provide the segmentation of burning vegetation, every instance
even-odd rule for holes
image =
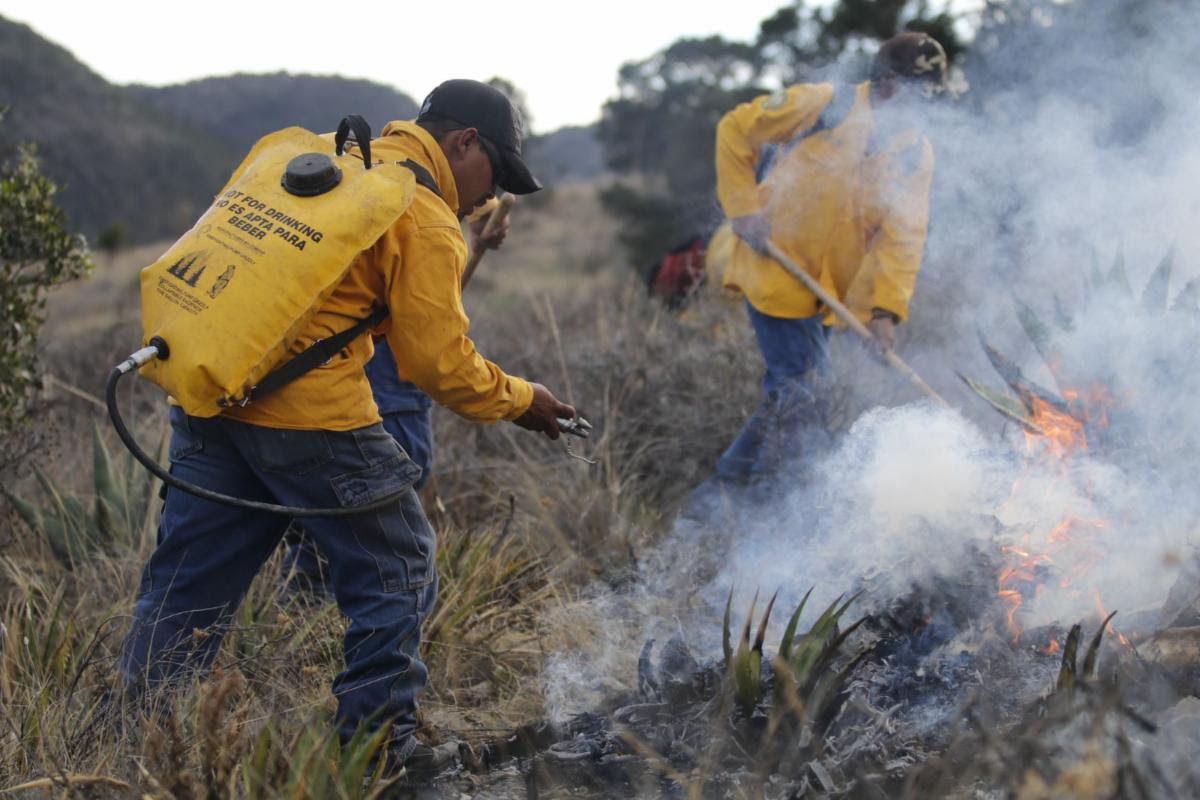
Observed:
[[[967,385],[1012,424],[1002,474],[1008,484],[988,513],[977,514],[957,553],[925,572],[894,564],[905,583],[869,570],[844,574],[854,594],[835,598],[813,613],[811,588],[782,620],[773,613],[787,592],[775,592],[760,614],[757,592],[738,625],[734,590],[726,588],[720,656],[704,659],[702,647],[714,638],[695,626],[716,623],[702,612],[684,623],[662,644],[647,638],[636,662],[636,689],[612,693],[588,710],[464,747],[467,765],[492,788],[519,780],[526,792],[569,785],[596,796],[761,797],[882,797],[1157,798],[1197,794],[1200,780],[1183,753],[1195,751],[1194,725],[1200,720],[1200,584],[1194,562],[1164,564],[1174,586],[1159,586],[1156,600],[1117,611],[1107,594],[1114,565],[1126,551],[1119,540],[1136,526],[1132,506],[1114,502],[1096,464],[1123,469],[1146,462],[1132,431],[1125,382],[1071,363],[1073,323],[1060,312],[1053,327],[1045,326],[1029,307],[1019,307],[1020,327],[1043,358],[1055,389],[1041,387],[986,340],[982,348],[1011,395],[964,376]],[[1169,275],[1169,258],[1140,298],[1123,287],[1120,258],[1107,276],[1092,275],[1086,287],[1094,308],[1124,304],[1163,323],[1179,325],[1191,284],[1171,311],[1152,298]],[[736,545],[692,538],[715,549],[711,586],[737,574]],[[797,507],[771,500],[754,515],[781,519]],[[815,559],[822,547],[809,541]]]
[[[604,186],[572,184],[515,223],[506,262],[469,301],[479,341],[518,372],[561,379],[596,428],[580,462],[495,429],[472,429],[438,416],[439,468],[424,497],[439,539],[440,596],[424,642],[432,679],[422,707],[426,741],[460,738],[461,765],[428,787],[430,797],[909,798],[1200,798],[1200,589],[1195,472],[1200,287],[1182,257],[1156,260],[1172,239],[1181,255],[1195,252],[1195,63],[1186,4],[1026,0],[990,3],[966,67],[971,90],[938,124],[930,248],[899,348],[959,411],[915,405],[832,341],[841,374],[828,389],[827,442],[784,465],[777,485],[689,508],[685,493],[700,483],[754,405],[759,369],[744,321],[704,292],[682,315],[655,306],[628,284],[615,242],[638,232],[629,217],[659,222],[654,203],[631,203],[621,227],[599,207]],[[55,400],[45,428],[61,428],[61,457],[48,456],[4,485],[13,509],[0,563],[0,789],[27,796],[324,798],[393,796],[398,788],[371,769],[380,737],[337,743],[327,685],[340,668],[343,623],[335,606],[296,597],[277,555],[238,611],[212,674],[187,686],[161,715],[111,715],[105,708],[138,563],[154,542],[158,487],[94,433],[92,483],[78,469],[79,444],[92,435],[94,365],[113,363],[137,328],[127,274],[112,269],[104,302],[85,292],[58,310],[46,359],[76,392]],[[635,177],[698,209],[712,187],[682,146],[711,147],[712,114],[738,99],[722,92],[685,114],[676,100],[653,107],[655,135],[626,136],[612,118],[604,136],[659,148],[656,118],[671,122],[669,160],[685,183],[646,170]],[[632,93],[611,110],[634,113],[637,103],[696,97],[709,49],[672,48],[661,86],[653,58],[626,73]],[[1120,228],[1146,270],[1128,272],[1124,256],[1072,277],[1075,253],[1107,249]],[[160,397],[136,395],[144,442],[158,440]],[[758,44],[768,54],[805,30],[800,18]],[[553,332],[554,349],[539,345],[530,325]],[[84,313],[100,306],[118,310],[98,323]],[[1130,274],[1151,276],[1136,293]]]

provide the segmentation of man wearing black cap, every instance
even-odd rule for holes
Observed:
[[[737,484],[769,476],[782,460],[797,456],[808,440],[801,433],[818,434],[813,379],[827,364],[827,328],[840,323],[810,290],[764,252],[769,239],[861,319],[873,333],[875,350],[894,346],[896,324],[906,319],[926,238],[933,150],[921,131],[925,100],[944,92],[947,57],[940,44],[924,33],[908,32],[884,41],[872,62],[868,80],[854,86],[798,84],[738,106],[724,116],[716,129],[717,195],[736,236],[723,281],[725,287],[742,292],[766,367],[761,405],[717,463],[717,476]]]
[[[327,560],[336,602],[350,621],[344,639],[345,669],[334,681],[339,732],[346,739],[362,725],[389,725],[388,760],[416,776],[437,769],[446,755],[414,740],[416,697],[428,678],[418,652],[422,624],[436,600],[435,535],[412,488],[421,471],[383,428],[364,369],[374,350],[372,336],[359,336],[325,364],[246,406],[235,406],[212,418],[198,418],[172,408],[171,472],[206,489],[254,500],[308,508],[355,507],[395,494],[400,501],[372,513],[308,519],[304,527]],[[461,416],[480,422],[508,421],[557,439],[557,418],[572,418],[575,412],[544,387],[510,375],[475,351],[461,301],[460,281],[468,255],[459,220],[494,195],[498,187],[521,195],[541,188],[521,158],[521,120],[506,96],[483,83],[457,80],[441,84],[428,97],[417,122],[391,122],[371,145],[375,160],[402,163],[416,174],[418,185],[412,204],[372,246],[360,253],[292,347],[296,353],[386,305],[390,315],[371,332],[385,337],[400,376]],[[122,647],[121,667],[127,687],[136,692],[175,683],[215,659],[223,632],[264,560],[274,550],[290,521],[284,516],[221,505],[170,488],[160,521],[158,544],[143,573],[132,628]]]
[[[529,194],[541,188],[541,184],[533,177],[521,156],[523,132],[522,120],[507,97],[494,87],[476,81],[457,79],[444,82],[426,97],[420,109],[416,123],[436,136],[459,129],[475,129],[485,151],[493,163],[494,185],[514,194]]]

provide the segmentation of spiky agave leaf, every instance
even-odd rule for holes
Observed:
[[[765,636],[766,631],[771,614],[778,595],[778,589],[772,596],[765,610],[757,632],[753,648],[760,656],[762,655]]]
[[[778,651],[779,658],[786,663],[790,656],[794,638],[796,627],[814,587],[810,587],[791,616],[783,634]]]
[[[33,469],[35,477],[50,503],[50,507],[43,510],[41,517],[43,528],[38,532],[46,536],[53,552],[65,566],[70,567],[84,556],[89,546],[89,529],[93,524],[78,499],[70,495],[39,467],[35,465]]]
[[[1098,290],[1104,286],[1105,278],[1100,268],[1098,253],[1093,248],[1092,252],[1091,268],[1089,288],[1093,290]]]
[[[44,514],[37,507],[27,501],[12,494],[6,489],[2,489],[4,496],[11,504],[25,524],[36,533],[43,533],[45,528]]]
[[[1094,677],[1098,654],[1105,630],[1116,613],[1114,609],[1102,622],[1098,630],[1092,640],[1086,652],[1081,674],[1084,679],[1089,679]]]
[[[791,616],[786,626],[774,661],[773,681],[774,699],[774,726],[778,725],[782,715],[792,710],[799,714],[803,708],[803,703],[800,697],[788,663],[791,654],[798,622],[815,587],[810,587]]]
[[[1055,293],[1053,297],[1056,324],[1061,331],[1069,333],[1074,330],[1074,321],[1072,316],[1066,309],[1060,296]]]
[[[1031,307],[1018,298],[1014,297],[1013,302],[1016,307],[1018,321],[1026,335],[1045,364],[1061,390],[1063,382],[1057,371],[1058,367],[1062,362],[1061,356],[1055,347],[1049,328],[1044,324]]]
[[[797,644],[788,664],[793,677],[801,687],[807,685],[815,667],[821,660],[829,644],[838,638],[838,622],[848,607],[860,594],[855,594],[842,604],[843,594],[834,600]]]
[[[750,625],[753,619],[754,602],[748,618],[739,652],[735,659],[738,663],[738,668],[735,674],[737,700],[744,714],[748,716],[754,713],[759,704],[763,699],[761,672],[763,656],[763,645],[767,626],[778,592],[776,592],[769,601],[760,623],[753,643],[746,652],[745,648],[749,640],[748,636]]]
[[[849,678],[871,651],[865,648],[852,658],[846,665],[836,672],[824,671],[814,685],[805,708],[805,715],[820,731],[826,727],[836,713],[838,704],[834,702],[842,695]],[[859,623],[852,627],[857,627]]]
[[[1002,415],[1016,422],[1031,432],[1041,435],[1043,431],[1032,419],[1030,410],[1025,407],[1020,401],[990,389],[986,385],[967,376],[960,372],[959,376],[977,396],[981,398]]]
[[[868,652],[863,650],[836,672],[829,669],[842,654],[842,647],[848,639],[866,620],[862,618],[842,631],[838,632],[838,622],[857,595],[842,603],[840,597],[831,604],[800,641],[789,659],[777,658],[775,674],[776,725],[781,724],[787,716],[808,720],[818,724],[829,718],[827,714],[833,700],[840,695],[847,680]]]
[[[93,463],[94,509],[99,545],[104,546],[117,541],[126,541],[129,537],[129,528],[127,486],[121,479],[104,443],[99,426],[95,425],[93,429]]]
[[[1143,290],[1141,301],[1143,309],[1149,313],[1160,314],[1166,310],[1170,277],[1172,272],[1174,256],[1174,246],[1168,251],[1152,274]]]
[[[1060,670],[1056,684],[1056,693],[1069,693],[1073,691],[1077,683],[1077,656],[1078,646],[1081,635],[1081,625],[1077,623],[1070,630],[1064,646]]]
[[[1018,320],[1027,336],[1039,352],[1050,343],[1051,335],[1049,329],[1031,307],[1018,298],[1014,298],[1014,303],[1016,307]]]
[[[1065,401],[1056,394],[1028,380],[1016,363],[988,343],[980,332],[979,337],[981,345],[991,364],[1014,392],[1018,395],[1027,408],[1033,409],[1035,398],[1049,405],[1061,414],[1070,414],[1069,409]]]
[[[1180,291],[1171,307],[1171,311],[1194,312],[1192,313],[1200,312],[1200,285],[1195,277],[1187,282],[1181,291]]]
[[[761,620],[753,643],[750,647],[748,655],[739,662],[739,670],[736,674],[738,699],[743,712],[748,715],[753,713],[763,698],[761,682],[761,668],[763,656],[763,646],[767,627],[778,594],[777,590],[768,603]],[[743,633],[743,649],[748,639],[749,628],[753,619],[754,603],[752,603],[750,615]],[[743,652],[740,647],[739,655]]]
[[[1133,298],[1133,291],[1126,270],[1123,243],[1121,243],[1118,248],[1114,261],[1106,280],[1106,283],[1112,286],[1118,290],[1126,297]]]
[[[747,715],[752,714],[761,699],[761,651],[755,651],[750,644],[750,630],[752,625],[758,597],[757,590],[743,628],[738,648],[734,655],[731,672],[733,679],[735,695],[740,708]]]
[[[842,646],[855,631],[866,621],[865,617],[860,619],[836,635],[818,652],[816,660],[809,669],[807,675],[801,685],[801,691],[811,691],[816,682],[823,676],[831,663],[840,655]]]

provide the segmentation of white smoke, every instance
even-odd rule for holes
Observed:
[[[775,620],[780,626],[805,591],[814,586],[806,621],[839,595],[866,587],[858,613],[966,570],[983,557],[1010,564],[1013,547],[1041,557],[1016,618],[1023,627],[1056,626],[1061,630],[1116,608],[1118,629],[1155,624],[1153,614],[1185,564],[1195,560],[1200,503],[1193,464],[1200,442],[1195,400],[1200,393],[1200,313],[1145,307],[1144,285],[1173,249],[1167,307],[1200,272],[1200,146],[1195,88],[1200,72],[1187,31],[1200,29],[1200,5],[1185,3],[1140,4],[1118,0],[1081,2],[1042,6],[1042,21],[1018,34],[999,25],[980,40],[967,66],[972,91],[961,104],[929,114],[937,161],[929,245],[900,351],[958,410],[949,412],[926,402],[871,410],[856,421],[828,454],[784,475],[774,493],[728,504],[711,503],[705,520],[684,522],[645,563],[643,588],[659,605],[629,604],[635,630],[621,647],[637,650],[636,636],[682,624],[700,657],[719,654],[720,617],[732,589],[735,627],[744,619],[753,593],[781,592]],[[1108,421],[1088,420],[1088,447],[1057,457],[1027,445],[1024,435],[961,384],[960,371],[1012,395],[982,352],[980,334],[1051,394],[1104,389]],[[1017,316],[1023,305],[1046,331],[1049,344],[1032,342]],[[560,707],[585,687],[560,681],[555,690]],[[1004,615],[997,582],[985,587],[997,619]],[[1112,267],[1122,253],[1130,292]]]

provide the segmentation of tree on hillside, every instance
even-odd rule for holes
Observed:
[[[4,345],[0,352],[0,436],[5,435],[26,418],[31,400],[41,384],[36,355],[37,336],[42,323],[47,289],[87,274],[92,267],[84,239],[67,231],[64,214],[55,201],[57,187],[41,173],[32,145],[23,146],[14,158],[0,166],[0,330]]]
[[[861,74],[878,43],[904,30],[915,30],[931,34],[942,44],[953,63],[965,48],[958,31],[955,17],[949,13],[949,4],[943,0],[936,11],[928,0],[841,0],[833,6],[809,8],[800,0],[782,8],[761,23],[756,45],[780,83],[784,85],[813,79],[813,72],[836,62],[842,62],[843,74]]]
[[[533,117],[529,110],[526,94],[511,81],[503,77],[495,76],[485,82],[489,85],[505,94],[520,113],[523,124],[523,136],[527,139],[531,137],[532,122]]]
[[[620,96],[605,105],[598,132],[610,169],[644,179],[640,181],[623,180],[606,190],[602,198],[606,208],[621,220],[622,242],[637,265],[647,263],[668,247],[708,224],[716,213],[711,200],[715,178],[713,133],[721,115],[729,108],[756,95],[762,63],[755,47],[716,36],[703,39],[683,39],[645,60],[624,64],[619,73]]]
[[[120,222],[115,222],[99,232],[96,239],[97,247],[106,255],[109,266],[111,267],[118,253],[127,245],[128,235],[125,226]]]

